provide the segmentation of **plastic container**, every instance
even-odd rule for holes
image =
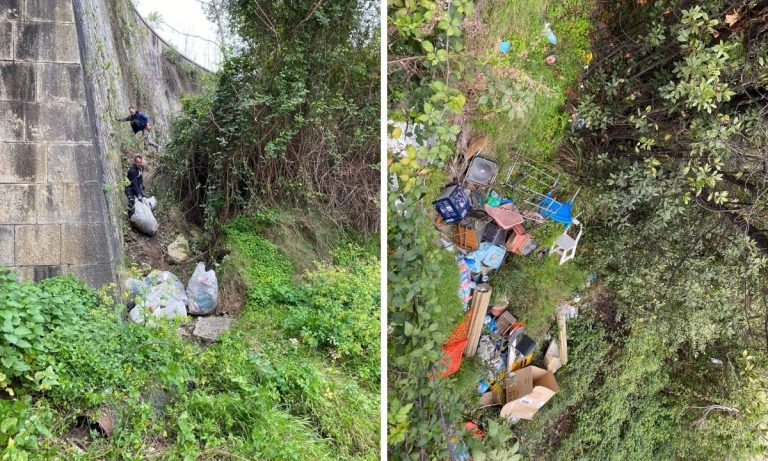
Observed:
[[[433,203],[437,211],[445,223],[453,223],[461,220],[468,215],[472,208],[470,201],[463,189],[458,185],[452,185],[444,188],[438,197]]]
[[[555,45],[557,44],[557,39],[551,28],[550,23],[548,23],[548,22],[544,24],[544,28],[545,34],[550,44]]]

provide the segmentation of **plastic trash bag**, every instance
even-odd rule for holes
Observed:
[[[157,199],[153,196],[154,197],[147,198],[146,201],[147,203],[153,211],[157,208]]]
[[[153,318],[166,318],[171,319],[175,317],[186,317],[187,313],[185,304],[186,294],[182,291],[180,293],[178,288],[171,279],[164,282],[149,288],[148,294],[144,297],[137,300],[137,304],[129,313],[129,318],[136,323],[144,323],[149,326],[154,326]]]
[[[198,263],[194,272],[188,283],[187,292],[189,300],[189,313],[193,315],[207,315],[213,313],[216,309],[218,302],[218,284],[215,272],[212,270],[205,272],[205,263]]]
[[[146,198],[135,200],[134,212],[129,221],[141,232],[151,236],[155,235],[158,229],[158,224],[153,214],[150,206],[147,202]]]
[[[174,299],[167,302],[160,307],[154,310],[150,307],[144,304],[135,306],[129,313],[130,320],[136,323],[140,323],[152,327],[157,323],[151,319],[156,318],[164,318],[171,319],[177,317],[186,317],[187,313],[183,302],[177,299]]]
[[[156,287],[161,285],[165,285],[164,292],[179,299],[186,304],[187,304],[189,300],[184,285],[176,275],[168,271],[160,271],[154,270],[144,278],[144,284],[149,287]]]

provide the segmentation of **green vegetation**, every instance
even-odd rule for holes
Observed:
[[[153,329],[120,320],[121,306],[113,306],[107,293],[96,293],[72,278],[57,278],[34,284],[16,282],[12,274],[0,274],[0,310],[3,314],[0,373],[3,397],[0,401],[0,443],[8,460],[48,459],[377,459],[379,438],[378,343],[378,253],[347,243],[337,249],[334,263],[322,265],[295,283],[291,262],[282,256],[274,245],[259,235],[267,225],[258,217],[241,217],[226,228],[226,243],[231,252],[222,263],[222,273],[239,273],[250,288],[242,318],[216,344],[204,348],[183,339],[172,322]],[[83,451],[69,443],[79,416],[87,412],[115,414],[116,425],[111,438],[85,437]],[[307,334],[299,327],[302,318],[323,328],[321,338]],[[323,315],[319,301],[334,306],[330,318]]]
[[[478,17],[459,21],[464,29],[440,36],[446,13],[432,3],[390,1],[390,22],[397,26],[397,34],[390,37],[390,106],[392,119],[415,122],[423,140],[437,133],[489,136],[491,152],[504,168],[519,153],[561,173],[560,193],[581,191],[575,205],[587,227],[576,260],[560,267],[552,259],[510,258],[491,281],[496,298],[508,297],[512,312],[527,323],[526,331],[538,340],[556,332],[550,317],[559,302],[585,290],[584,274],[596,271],[603,280],[581,301],[579,318],[569,322],[569,364],[556,373],[561,390],[532,420],[502,425],[519,445],[484,439],[484,448],[471,447],[472,455],[493,448],[519,448],[520,454],[530,459],[748,459],[766,455],[768,395],[765,272],[766,268],[764,147],[766,101],[762,89],[768,78],[763,4],[706,2],[687,7],[675,2],[611,2],[597,5],[587,1],[486,1]],[[475,409],[475,388],[483,368],[476,360],[465,361],[460,372],[436,385],[428,379],[440,352],[434,352],[457,322],[453,305],[434,306],[433,286],[453,270],[436,264],[435,234],[428,219],[431,199],[445,180],[445,170],[456,175],[460,161],[451,157],[462,146],[455,137],[438,137],[437,145],[390,153],[401,190],[390,192],[390,345],[390,368],[389,450],[397,459],[417,456],[422,448],[433,458],[461,458],[448,450],[452,441],[465,440],[460,424],[470,418],[487,430],[499,422],[497,409]],[[441,91],[462,104],[440,104],[430,79],[443,81],[459,91]],[[533,237],[546,248],[554,229],[540,228]],[[559,44],[549,45],[543,33],[543,22],[550,22]],[[429,57],[443,47],[448,51],[439,67]],[[502,39],[511,43],[509,54],[497,52]],[[405,385],[423,389],[418,395],[408,392]],[[554,65],[544,64],[549,54],[556,56]],[[462,69],[462,83],[450,72]],[[415,362],[426,371],[419,375]]]
[[[319,4],[310,0],[254,6],[253,2],[238,0],[214,0],[211,8],[224,13],[239,46],[226,55],[215,84],[205,94],[184,99],[182,112],[172,127],[172,139],[163,155],[163,171],[171,181],[177,198],[195,212],[190,217],[216,236],[225,222],[245,209],[287,205],[300,206],[331,217],[343,226],[368,234],[377,232],[379,223],[379,24],[370,14],[376,10],[366,1],[348,0]]]

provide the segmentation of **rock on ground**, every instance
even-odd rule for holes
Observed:
[[[189,243],[185,237],[180,235],[169,245],[167,249],[169,258],[171,262],[176,264],[180,264],[184,262],[190,258],[191,254]]]
[[[198,318],[192,335],[197,338],[209,341],[216,341],[220,334],[229,329],[233,322],[233,319],[228,317],[202,317]]]

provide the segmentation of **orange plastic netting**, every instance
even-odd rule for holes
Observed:
[[[472,309],[466,312],[464,321],[454,329],[446,342],[442,347],[446,357],[440,362],[448,368],[439,375],[444,378],[453,374],[458,371],[461,365],[463,356],[468,340],[468,335],[469,325],[472,313]]]

